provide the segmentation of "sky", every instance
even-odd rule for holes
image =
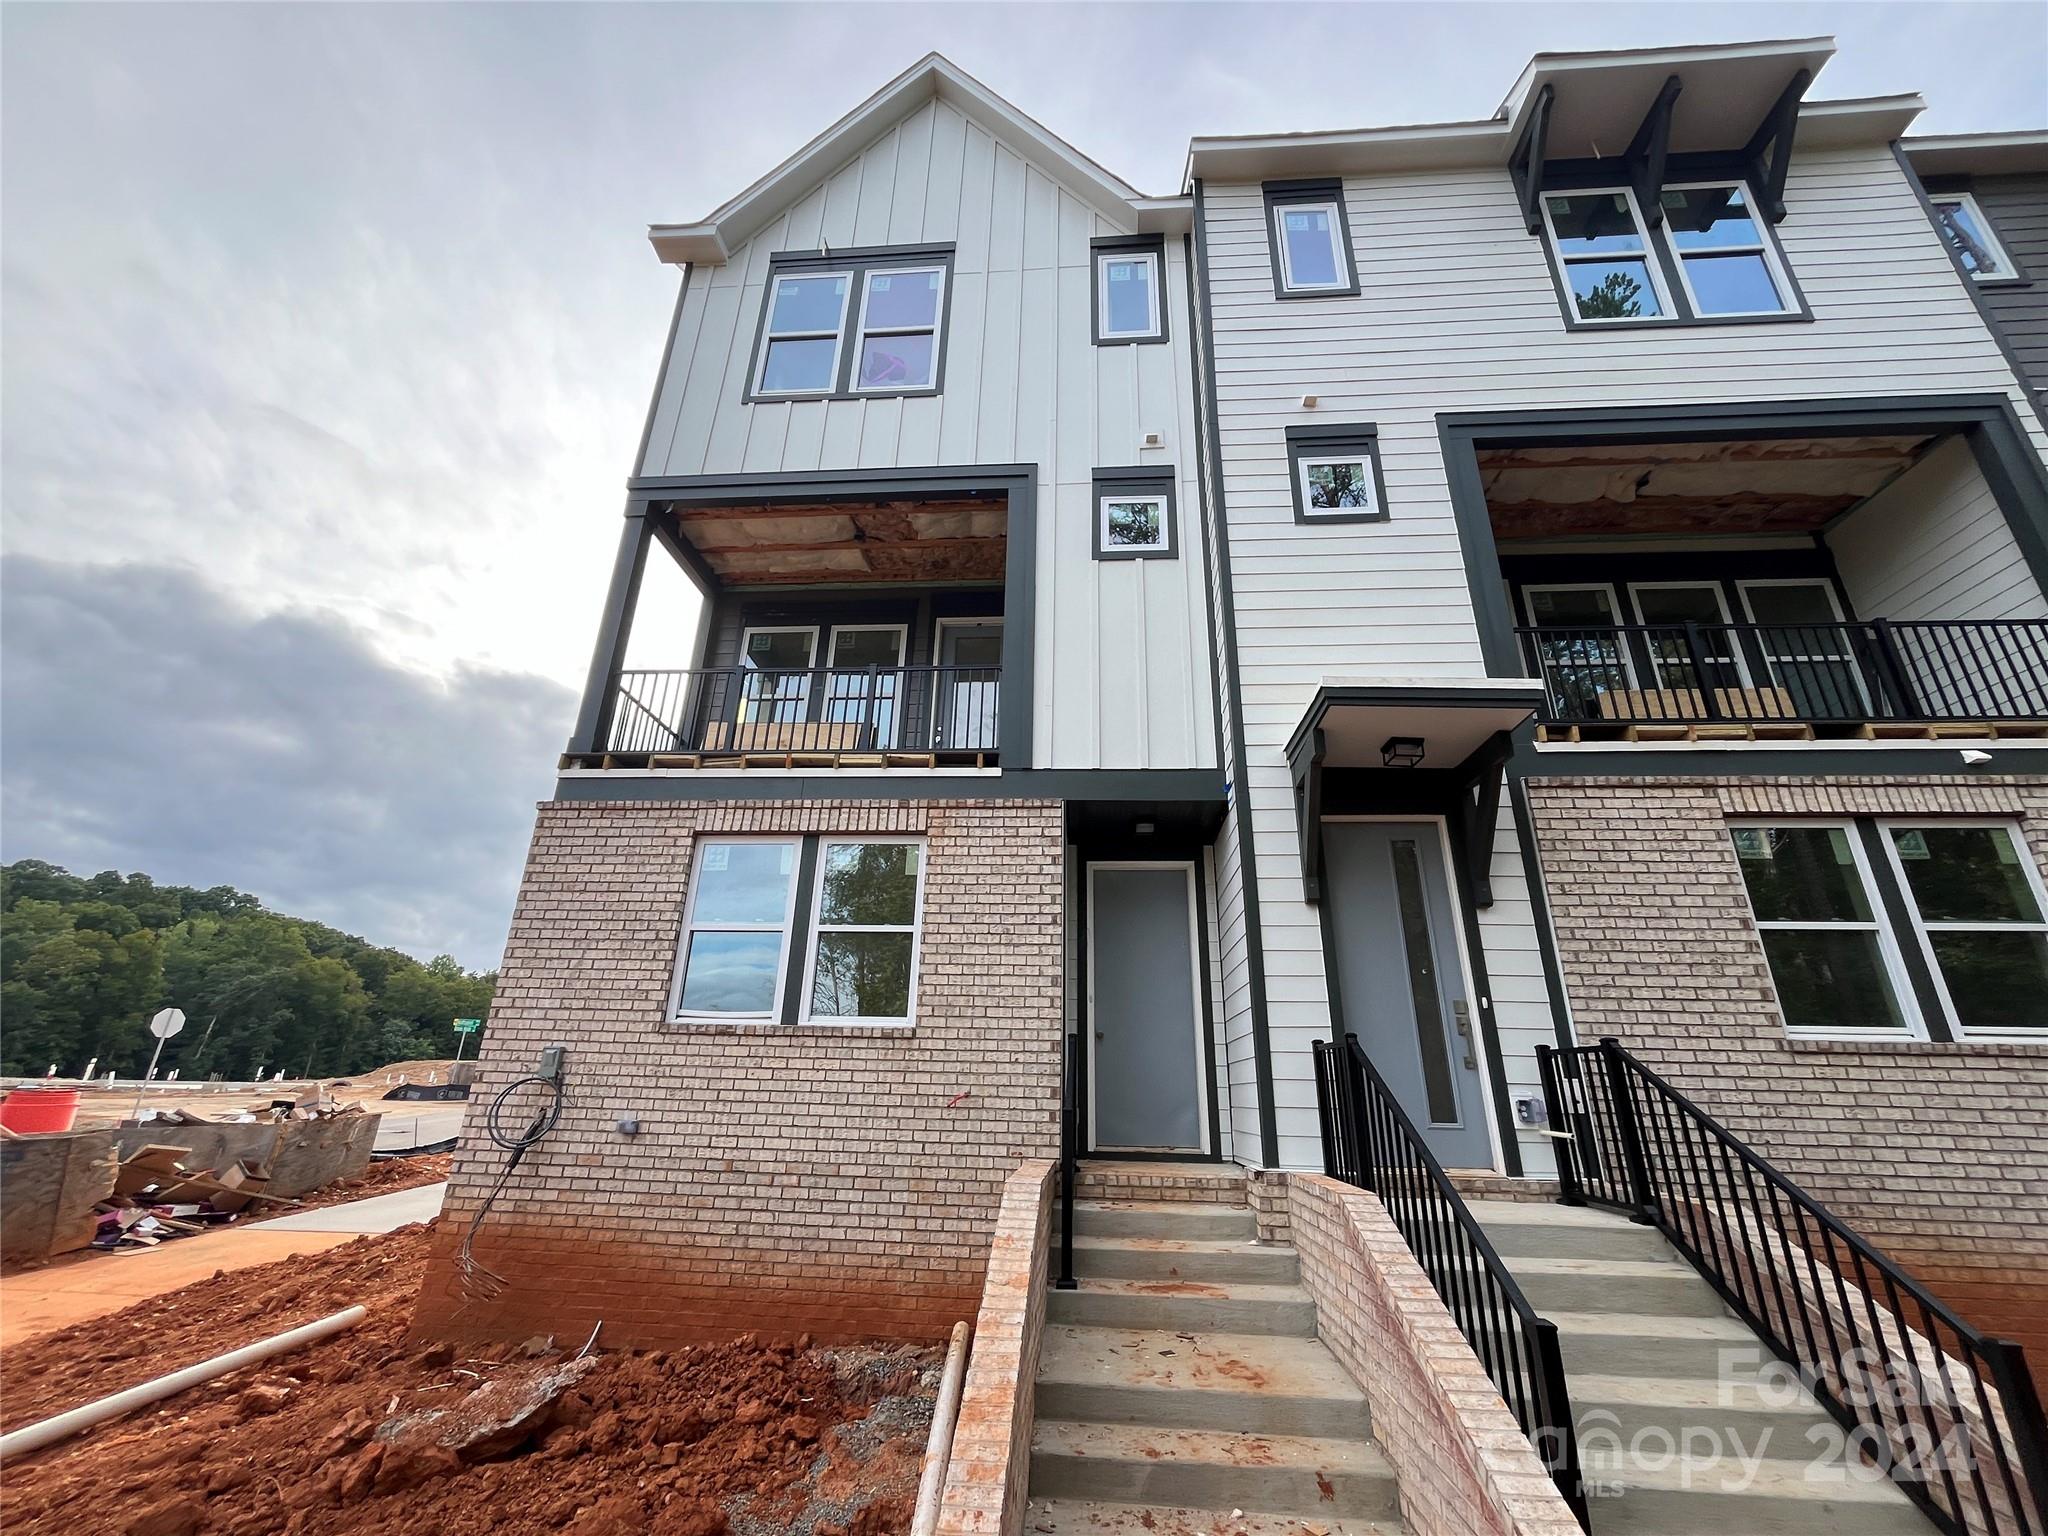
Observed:
[[[274,906],[420,953],[496,965],[538,802],[571,724],[678,278],[645,245],[645,225],[701,217],[935,48],[1143,192],[1176,192],[1191,135],[1463,120],[1490,116],[1532,52],[1829,34],[1841,47],[1810,93],[1817,99],[1919,90],[1929,102],[1916,133],[2048,126],[2048,15],[2039,4],[1197,5],[50,5],[0,4],[0,857],[145,871],[166,882],[240,885]],[[682,590],[636,634],[636,661],[678,666],[690,624]]]

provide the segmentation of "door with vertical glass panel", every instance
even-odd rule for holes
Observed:
[[[1357,1037],[1433,1151],[1447,1167],[1488,1168],[1494,1163],[1485,1121],[1477,1018],[1464,983],[1456,936],[1457,911],[1446,875],[1440,825],[1434,822],[1323,823],[1328,895],[1343,1027]]]
[[[828,728],[822,735],[831,749],[861,751],[887,750],[896,746],[897,715],[906,627],[901,625],[883,626],[839,626],[832,631],[823,718]]]
[[[1776,684],[1789,698],[1797,716],[1818,720],[1862,717],[1869,713],[1869,699],[1832,586],[1822,580],[1747,580],[1738,584],[1760,650]]]
[[[1591,719],[1603,717],[1602,699],[1633,687],[1633,665],[1617,629],[1619,615],[1613,587],[1603,584],[1532,585],[1524,588],[1523,599],[1530,623],[1540,631],[1534,638],[1535,659],[1564,719]]]
[[[1744,715],[1752,712],[1740,692],[1745,680],[1741,658],[1732,633],[1725,599],[1718,583],[1642,582],[1629,584],[1638,622],[1645,627],[1643,644],[1659,689],[1698,697],[1691,714],[1705,714],[1705,693],[1712,688],[1722,714]],[[1682,706],[1692,706],[1696,701],[1690,696],[1681,700]]]
[[[992,751],[998,747],[997,729],[1002,647],[1002,620],[944,621],[938,627],[938,674],[934,739],[940,750]]]
[[[736,716],[742,724],[789,724],[805,720],[818,634],[817,628],[756,628],[747,630],[742,638],[742,667]]]

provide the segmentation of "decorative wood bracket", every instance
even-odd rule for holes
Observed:
[[[1682,88],[1680,77],[1675,74],[1667,78],[1629,145],[1624,157],[1635,197],[1644,218],[1652,228],[1663,223],[1661,194],[1666,168],[1673,108]]]
[[[1763,204],[1763,211],[1771,224],[1781,223],[1787,213],[1783,199],[1800,103],[1811,79],[1811,71],[1802,68],[1793,77],[1743,150],[1743,158],[1749,170],[1749,178]],[[1766,149],[1770,150],[1768,162],[1764,157]]]
[[[1532,235],[1540,233],[1543,226],[1541,204],[1543,171],[1547,148],[1547,131],[1555,88],[1546,82],[1538,93],[1528,121],[1510,158],[1509,167],[1527,232]]]
[[[1453,772],[1458,791],[1452,829],[1458,854],[1462,859],[1475,906],[1484,909],[1494,905],[1489,875],[1496,836],[1503,769],[1512,751],[1512,734],[1507,731],[1497,731],[1480,744]]]
[[[1319,902],[1321,894],[1323,851],[1322,828],[1323,772],[1327,748],[1325,733],[1319,726],[1311,732],[1290,764],[1294,785],[1299,845],[1305,900],[1311,903]]]

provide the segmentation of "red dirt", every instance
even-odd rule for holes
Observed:
[[[838,1431],[864,1419],[875,1400],[914,1393],[926,1352],[887,1356],[883,1373],[838,1370],[824,1352],[753,1338],[666,1353],[599,1353],[586,1368],[561,1351],[502,1347],[469,1359],[450,1345],[406,1342],[431,1230],[415,1226],[305,1257],[225,1275],[0,1353],[10,1428],[360,1301],[372,1310],[358,1328],[293,1354],[246,1369],[8,1465],[1,1515],[11,1536],[112,1531],[137,1536],[524,1536],[728,1536],[727,1504],[750,1493],[749,1525],[766,1517],[813,1536],[899,1536],[908,1526],[923,1440],[902,1429],[854,1457]],[[547,1398],[534,1379],[583,1374],[510,1430],[478,1433],[486,1400]],[[843,1526],[805,1513],[814,1494],[831,1496]]]

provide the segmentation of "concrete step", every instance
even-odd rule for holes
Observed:
[[[1665,1317],[1609,1312],[1574,1313],[1554,1310],[1546,1314],[1559,1329],[1562,1354],[1568,1377],[1575,1378],[1580,1374],[1675,1377],[1719,1380],[1725,1352],[1741,1352],[1732,1358],[1746,1380],[1769,1354],[1748,1327],[1730,1317]]]
[[[1235,1240],[1184,1240],[1137,1237],[1076,1237],[1074,1266],[1078,1277],[1291,1285],[1299,1280],[1299,1259],[1292,1249]]]
[[[1598,1257],[1549,1257],[1521,1256],[1508,1261],[1508,1267],[1529,1301],[1542,1313],[1595,1311],[1666,1316],[1720,1317],[1728,1314],[1720,1297],[1691,1267],[1674,1258],[1641,1260]]]
[[[1815,1533],[1852,1533],[1856,1536],[1931,1536],[1935,1528],[1893,1483],[1870,1470],[1798,1457],[1741,1461],[1731,1452],[1673,1457],[1598,1459],[1584,1465],[1594,1531],[1601,1536],[1811,1536]]]
[[[1362,1440],[1257,1435],[1048,1420],[1041,1416],[1034,1430],[1029,1492],[1034,1497],[1132,1502],[1223,1511],[1235,1509],[1319,1519],[1334,1517],[1391,1518],[1400,1510],[1395,1475],[1378,1450]]]
[[[1308,1522],[1295,1515],[1274,1515],[1206,1509],[1060,1499],[1030,1500],[1023,1525],[1028,1536],[1307,1536],[1311,1528],[1328,1536],[1396,1536],[1405,1529],[1399,1519],[1328,1519],[1317,1517]]]
[[[1364,1395],[1324,1346],[1313,1339],[1268,1335],[1103,1329],[1048,1323],[1044,1333],[1036,1392],[1036,1412],[1041,1418],[1199,1430],[1341,1439],[1368,1435],[1371,1429]]]
[[[1499,1254],[1510,1261],[1517,1257],[1593,1257],[1630,1260],[1650,1260],[1675,1257],[1675,1252],[1656,1228],[1633,1223],[1625,1216],[1588,1207],[1566,1207],[1553,1202],[1479,1201],[1467,1202]]]
[[[1774,1382],[1768,1390],[1748,1379],[1748,1372],[1733,1373],[1726,1379],[1572,1373],[1567,1378],[1580,1435],[1627,1444],[1647,1430],[1666,1432],[1676,1444],[1688,1429],[1707,1429],[1725,1437],[1722,1443],[1783,1458],[1818,1453],[1840,1439],[1833,1419],[1802,1387]],[[1822,1438],[1808,1439],[1809,1431],[1818,1431]]]
[[[1315,1304],[1298,1285],[1221,1284],[1189,1280],[1081,1279],[1077,1289],[1048,1291],[1047,1320],[1083,1327],[1281,1335],[1313,1338],[1316,1328]]]
[[[1075,1205],[1075,1230],[1078,1236],[1141,1237],[1193,1241],[1227,1240],[1249,1242],[1256,1236],[1255,1220],[1247,1206],[1186,1202],[1076,1200]]]

